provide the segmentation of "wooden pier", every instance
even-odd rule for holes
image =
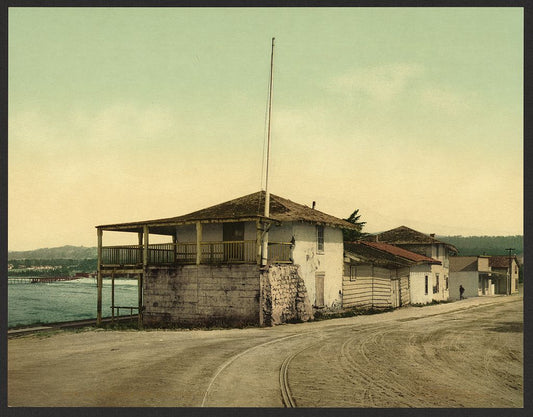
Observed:
[[[64,277],[20,277],[8,277],[8,284],[24,283],[48,283],[62,281],[68,281],[80,279],[80,277],[62,276]]]

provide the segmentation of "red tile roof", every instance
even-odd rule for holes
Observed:
[[[382,242],[378,242],[360,241],[364,244],[399,257],[407,259],[415,262],[420,263],[441,264],[441,262],[435,259],[422,255],[418,254],[396,246],[386,243]]]

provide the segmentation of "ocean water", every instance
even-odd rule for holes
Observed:
[[[8,283],[8,327],[12,327],[42,323],[49,323],[96,318],[97,300],[97,288],[95,278],[82,278],[72,281],[61,281],[50,283]],[[137,280],[127,279],[115,279],[115,306],[138,306],[138,285]],[[104,279],[102,295],[102,317],[111,317],[111,279]],[[129,310],[121,311],[121,315],[129,314]]]

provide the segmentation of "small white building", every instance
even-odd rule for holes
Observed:
[[[499,272],[499,278],[495,282],[495,294],[513,294],[518,292],[519,270],[519,263],[518,258],[514,255],[510,256],[506,255],[490,256],[489,263],[493,272]]]
[[[427,304],[433,300],[433,295],[430,290],[429,277],[433,266],[442,264],[439,261],[399,247],[382,242],[361,241],[352,243],[345,243],[345,271],[343,297],[345,307],[356,306],[364,306],[365,301],[372,300],[371,307],[375,305],[375,300],[379,300],[382,307],[397,307],[408,304]]]
[[[465,290],[464,296],[469,297],[511,294],[518,291],[517,287],[518,277],[518,266],[514,257],[504,256],[484,256],[455,256],[450,258],[450,290],[452,299],[459,299],[459,287],[462,285]]]

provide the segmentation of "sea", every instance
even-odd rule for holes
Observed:
[[[17,282],[8,284],[8,328],[16,327],[96,318],[97,312],[97,286],[95,278],[81,278],[76,280],[45,283]],[[130,306],[134,307],[138,305],[138,281],[133,279],[115,279],[115,306]],[[111,317],[111,280],[104,277],[102,295],[102,317]],[[120,311],[121,315],[129,314],[130,310]]]

